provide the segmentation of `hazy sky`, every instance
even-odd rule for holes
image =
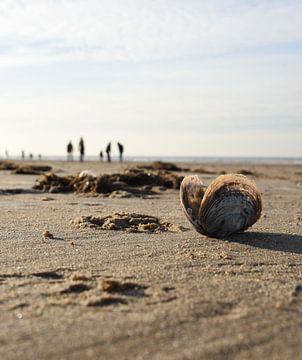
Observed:
[[[116,154],[116,140],[125,144],[126,155],[243,156],[302,156],[302,0],[61,0],[0,0],[0,156],[7,148],[11,154],[19,154],[23,148],[26,152],[49,154],[65,154],[66,143],[70,140],[77,146],[80,136],[84,137],[88,154],[95,155],[111,141]]]

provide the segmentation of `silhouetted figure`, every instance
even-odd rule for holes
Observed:
[[[79,144],[80,157],[80,161],[83,162],[84,160],[85,149],[84,142],[83,138],[81,137]]]
[[[23,161],[25,158],[25,153],[22,149],[21,153],[21,157]]]
[[[99,158],[100,156],[100,161],[103,161],[103,151],[100,151]]]
[[[73,161],[73,146],[71,142],[72,141],[70,141],[67,146],[67,161]]]
[[[33,154],[31,153],[30,152],[29,157],[32,161],[33,157]]]
[[[123,160],[123,156],[124,146],[120,143],[118,141],[117,146],[118,144],[119,158],[120,162],[124,161]]]
[[[107,160],[107,162],[111,162],[110,151],[111,153],[111,142],[109,142],[106,148]]]
[[[39,161],[40,160],[42,159],[42,155],[40,154],[38,154]]]

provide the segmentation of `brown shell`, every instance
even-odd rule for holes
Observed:
[[[207,235],[219,237],[223,237],[235,233],[243,231],[254,224],[260,217],[262,209],[261,195],[254,182],[243,175],[235,174],[230,174],[226,175],[222,175],[217,178],[206,188],[199,177],[195,175],[185,177],[180,188],[180,199],[185,211],[186,216],[198,232]]]

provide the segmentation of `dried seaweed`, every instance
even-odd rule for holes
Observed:
[[[52,168],[51,166],[43,165],[26,165],[22,166],[19,166],[11,172],[14,174],[33,175],[39,175],[43,173],[48,172],[52,170]]]
[[[131,168],[122,173],[110,174],[105,174],[97,177],[89,175],[83,176],[71,176],[61,177],[53,173],[44,174],[42,178],[37,180],[33,188],[44,192],[57,193],[67,193],[69,192],[107,194],[109,196],[111,193],[116,192],[129,197],[129,193],[135,196],[150,195],[156,194],[152,189],[153,186],[168,188],[179,189],[183,177],[171,173],[166,171],[153,172],[149,172],[143,169]]]
[[[14,170],[19,167],[18,166],[17,164],[6,161],[0,161],[0,170]]]
[[[183,169],[174,164],[169,162],[155,161],[156,162],[152,162],[150,165],[144,164],[146,165],[139,165],[138,168],[143,169],[152,170],[156,170],[156,171],[160,170],[171,171],[183,171]]]
[[[14,174],[39,175],[52,170],[52,167],[47,165],[34,165],[30,164],[18,165],[17,163],[13,163],[8,161],[0,161],[0,170],[11,170],[13,175]]]

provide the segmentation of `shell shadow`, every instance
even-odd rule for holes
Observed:
[[[259,248],[275,251],[280,251],[299,254],[302,254],[302,236],[298,235],[289,234],[283,233],[259,232],[243,232],[245,233],[235,234],[228,238],[229,241],[252,246]]]

